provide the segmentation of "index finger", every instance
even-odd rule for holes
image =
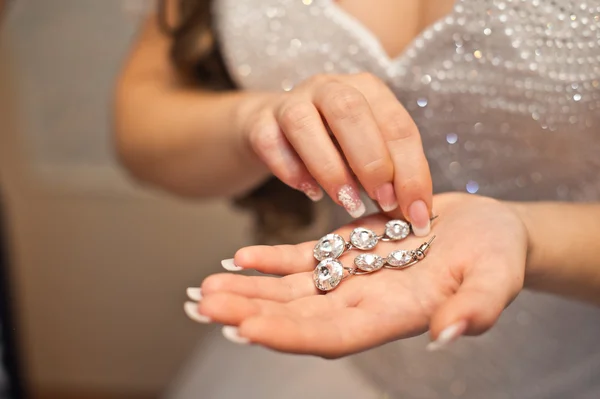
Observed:
[[[239,268],[256,270],[262,273],[277,275],[286,275],[314,270],[317,262],[313,255],[313,250],[317,240],[294,245],[280,245],[272,246],[262,245],[245,247],[237,251],[233,259],[233,263]],[[356,227],[360,226],[378,231],[382,229],[387,218],[380,215],[374,215],[360,219],[333,232],[340,235],[347,240],[351,231]]]
[[[399,210],[392,214],[393,217],[403,217],[409,220],[413,226],[414,233],[418,236],[429,235],[433,193],[431,174],[424,151],[419,131],[411,116],[400,103],[391,90],[384,85],[377,86],[377,90],[373,89],[373,85],[363,81],[367,77],[357,76],[353,83],[360,88],[369,103],[391,157],[394,168],[394,188],[399,205]]]

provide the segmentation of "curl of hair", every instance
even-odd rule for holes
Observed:
[[[188,81],[206,90],[234,90],[236,86],[227,71],[212,24],[211,0],[177,0],[177,11],[178,19],[173,25],[169,21],[168,9],[166,0],[158,0],[158,18],[162,31],[172,38],[170,57],[178,72]],[[252,212],[254,217],[254,235],[257,242],[267,244],[299,242],[312,239],[327,228],[329,218],[327,217],[331,204],[328,200],[313,204],[304,194],[285,185],[276,178],[272,178],[242,198],[235,199],[234,204],[238,207]]]

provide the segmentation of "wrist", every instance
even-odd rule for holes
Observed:
[[[527,249],[525,273],[525,279],[524,284],[526,288],[535,288],[544,275],[541,258],[540,251],[536,243],[536,239],[534,217],[530,204],[515,202],[506,203],[520,219],[525,229],[527,244],[526,242]]]
[[[235,107],[233,108],[231,118],[236,151],[239,157],[245,160],[251,165],[255,165],[266,169],[263,163],[256,154],[250,140],[250,135],[252,131],[252,127],[256,125],[259,118],[263,112],[270,107],[270,105],[277,94],[266,92],[240,92],[240,96]]]

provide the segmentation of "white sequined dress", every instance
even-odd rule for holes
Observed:
[[[332,0],[216,0],[214,8],[219,42],[231,74],[242,90],[289,90],[312,74],[369,71],[387,82],[418,124],[431,167],[436,191],[466,191],[503,199],[541,200],[600,201],[600,1],[540,0],[458,0],[451,13],[422,32],[398,58],[389,59],[376,37]],[[393,398],[466,398],[489,399],[512,398],[600,398],[600,309],[550,296],[523,293],[505,313],[496,327],[483,337],[463,339],[447,352],[431,354],[424,351],[427,336],[393,343],[358,356],[356,364]]]

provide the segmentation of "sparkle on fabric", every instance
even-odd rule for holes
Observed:
[[[433,172],[436,189],[472,192],[503,198],[517,199],[535,192],[536,198],[590,200],[600,199],[600,76],[600,7],[597,2],[521,0],[457,0],[453,11],[420,33],[399,57],[389,58],[378,38],[333,0],[215,0],[217,31],[226,62],[235,81],[244,89],[257,90],[290,91],[301,82],[317,74],[347,74],[365,71],[376,75],[389,85],[416,122]]]
[[[334,0],[215,0],[215,24],[229,72],[242,89],[288,91],[314,74],[348,74],[366,70],[386,82],[416,122],[421,135],[437,191],[461,191],[513,200],[555,200],[600,201],[600,14],[600,1],[546,0],[456,0],[455,10],[419,34],[400,56],[392,59],[386,54],[379,40],[357,21],[361,18],[348,16]],[[514,397],[514,392],[527,392],[523,397],[548,397],[559,392],[576,397],[597,389],[596,378],[581,370],[597,359],[598,343],[597,312],[547,298],[527,297],[524,292],[506,312],[524,305],[528,313],[516,314],[514,323],[506,323],[506,316],[484,337],[456,343],[449,353],[423,357],[421,341],[400,341],[360,355],[358,365],[389,391],[389,397],[421,397],[436,398],[471,397],[495,399]],[[539,382],[549,383],[550,390],[539,393]],[[566,328],[563,316],[577,328]],[[431,384],[436,374],[444,384]],[[407,370],[408,379],[397,373],[400,369]],[[330,276],[329,269],[323,269],[323,276]]]

